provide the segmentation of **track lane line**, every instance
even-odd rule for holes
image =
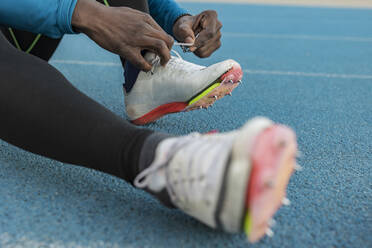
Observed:
[[[109,62],[91,61],[72,60],[71,60],[52,60],[48,62],[51,64],[62,64],[79,65],[91,65],[96,66],[113,67],[122,66],[122,64],[121,63]]]
[[[352,74],[345,74],[325,73],[316,73],[308,72],[288,71],[268,70],[255,70],[245,69],[244,72],[250,74],[272,75],[287,76],[292,76],[309,77],[313,77],[334,78],[338,78],[357,79],[372,79],[372,75]]]
[[[332,36],[310,35],[306,35],[284,34],[268,34],[248,33],[226,32],[222,34],[225,37],[251,38],[275,39],[287,39],[308,40],[329,41],[339,41],[360,42],[372,42],[372,37],[363,37],[341,36]]]
[[[267,75],[290,76],[312,77],[335,78],[360,79],[372,79],[372,75],[354,74],[348,74],[326,73],[303,72],[297,71],[292,71],[270,70],[263,70],[246,69],[242,70],[246,73],[251,74]],[[70,60],[50,60],[50,64],[54,65],[60,64],[73,65],[92,66],[115,67],[122,67],[121,63],[109,62],[92,61]]]

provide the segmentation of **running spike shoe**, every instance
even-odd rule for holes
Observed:
[[[203,134],[195,133],[185,136],[166,139],[158,145],[153,163],[135,178],[134,186],[156,193],[166,189],[172,203],[181,210],[205,224],[213,228],[218,228],[230,233],[245,232],[250,242],[255,242],[266,234],[270,236],[273,234],[270,228],[273,224],[272,217],[281,205],[288,204],[289,200],[285,197],[287,184],[296,166],[297,143],[294,132],[286,126],[276,124],[265,118],[259,117],[248,122],[240,129],[226,133]]]
[[[234,88],[238,86],[241,81],[243,73],[239,64],[233,60],[227,60],[207,67],[194,64],[183,60],[177,52],[173,51],[178,56],[172,56],[170,60],[165,67],[161,66],[159,57],[148,51],[145,56],[146,60],[153,64],[153,69],[149,72],[140,71],[135,79],[135,83],[128,93],[124,87],[126,112],[131,122],[137,125],[143,125],[154,121],[167,114],[198,109],[207,108],[217,100],[232,92]]]

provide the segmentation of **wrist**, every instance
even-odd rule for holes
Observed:
[[[104,6],[95,1],[89,0],[78,0],[74,11],[71,20],[71,25],[75,31],[80,32],[86,33],[86,32],[94,30],[96,23],[100,18],[96,17],[100,15],[101,8],[106,6]]]

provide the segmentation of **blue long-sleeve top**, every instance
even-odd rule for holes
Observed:
[[[58,38],[65,34],[73,34],[74,32],[71,25],[71,18],[77,2],[77,0],[4,0],[0,0],[0,25],[11,27],[36,33],[40,33],[53,38]],[[178,4],[172,0],[148,0],[150,14],[166,32],[172,35],[172,30],[173,24],[178,17],[187,13],[184,9],[180,8]]]

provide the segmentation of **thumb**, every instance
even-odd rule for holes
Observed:
[[[186,43],[192,43],[192,45],[195,41],[195,39],[193,37],[189,36],[185,38],[184,41]]]
[[[194,33],[192,29],[189,25],[183,24],[185,25],[181,25],[179,29],[178,36],[179,41],[187,43],[193,43],[195,39],[195,37]]]

